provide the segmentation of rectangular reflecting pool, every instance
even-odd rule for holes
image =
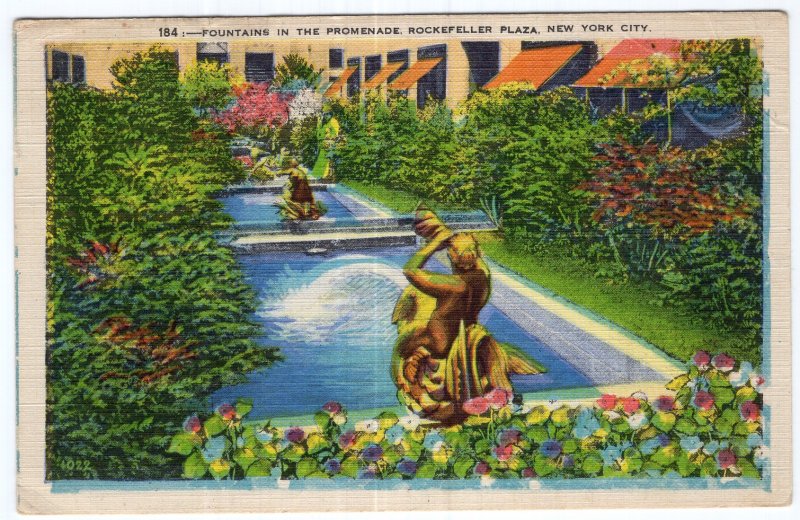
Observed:
[[[265,327],[261,344],[279,347],[285,359],[269,368],[251,373],[247,383],[222,389],[212,397],[213,405],[239,397],[254,398],[253,418],[297,415],[312,413],[328,400],[337,400],[352,410],[397,406],[396,390],[390,375],[390,359],[397,332],[390,319],[395,303],[407,282],[400,268],[415,251],[413,247],[334,252],[327,256],[308,256],[302,253],[267,253],[238,256],[249,283],[257,290],[259,303],[255,318]],[[494,306],[491,300],[481,313],[480,320],[498,340],[519,346],[549,369],[545,374],[512,377],[515,390],[521,393],[551,389],[587,386],[591,383],[580,371]],[[434,270],[446,270],[444,266],[432,259],[427,268]]]

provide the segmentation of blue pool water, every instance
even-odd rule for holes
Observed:
[[[396,390],[390,376],[390,356],[397,333],[390,320],[395,302],[407,283],[400,268],[415,250],[409,247],[333,253],[325,257],[308,256],[301,253],[268,253],[240,256],[239,260],[249,282],[258,291],[259,307],[255,318],[264,325],[263,345],[278,346],[285,359],[269,368],[250,374],[248,383],[220,390],[211,398],[214,404],[234,400],[238,397],[252,397],[255,403],[252,418],[312,413],[329,400],[339,401],[351,409],[361,409],[397,406]],[[540,341],[526,332],[490,302],[481,313],[481,321],[498,340],[516,344],[550,369],[547,373],[533,376],[514,376],[512,380],[518,392],[585,386],[590,383],[585,376]],[[444,270],[444,266],[432,261],[428,268]]]
[[[275,223],[282,222],[278,207],[274,204],[281,199],[281,195],[272,193],[241,193],[220,198],[226,211],[239,222],[252,222]],[[322,219],[340,219],[353,217],[351,212],[331,194],[325,191],[314,191],[315,200],[320,201],[329,209]]]

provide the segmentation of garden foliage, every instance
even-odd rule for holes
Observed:
[[[689,41],[682,46],[686,60],[656,59],[646,67],[641,62],[621,71],[654,88],[669,87],[672,100],[738,108],[747,124],[740,136],[688,151],[650,138],[647,123],[663,117],[665,108],[650,104],[637,112],[616,111],[601,117],[567,87],[539,93],[520,83],[475,93],[453,114],[442,104],[430,103],[421,112],[405,98],[368,93],[358,102],[339,102],[330,110],[341,121],[341,136],[332,154],[338,178],[381,185],[433,201],[463,204],[487,211],[513,245],[533,254],[549,256],[570,255],[591,266],[610,265],[596,270],[596,276],[613,284],[646,279],[662,288],[657,304],[669,305],[725,332],[734,331],[749,338],[736,354],[756,363],[760,355],[762,310],[762,177],[761,64],[744,39],[721,42]]]
[[[739,364],[725,354],[714,356],[698,351],[688,372],[671,380],[664,395],[652,400],[640,393],[627,397],[604,394],[593,405],[543,404],[525,408],[511,403],[506,392],[498,389],[469,401],[463,407],[470,415],[465,424],[444,428],[423,424],[415,414],[400,418],[391,412],[383,412],[374,419],[350,425],[343,405],[329,401],[314,417],[315,427],[274,428],[269,421],[245,422],[253,402],[243,399],[234,406],[223,404],[210,416],[189,415],[180,431],[174,435],[168,451],[184,457],[183,478],[241,479],[271,476],[284,479],[322,478],[393,479],[487,479],[625,477],[740,477],[758,480],[767,455],[762,430],[761,389],[765,380],[746,362]]]
[[[165,451],[178,418],[202,405],[213,390],[242,381],[247,372],[267,365],[277,356],[274,350],[261,348],[252,340],[261,330],[250,319],[255,300],[230,250],[218,244],[213,233],[230,225],[213,193],[242,178],[242,170],[231,157],[226,136],[197,118],[184,95],[172,53],[157,47],[117,62],[112,68],[115,79],[114,91],[107,92],[55,83],[48,94],[47,259],[47,479],[148,479],[180,476],[181,468]]]

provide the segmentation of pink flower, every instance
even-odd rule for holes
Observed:
[[[536,474],[533,468],[527,467],[522,470],[521,475],[524,478],[533,478],[537,475]]]
[[[356,432],[352,430],[345,432],[340,435],[338,441],[339,445],[342,450],[346,450],[353,446],[355,442],[356,438]]]
[[[506,445],[493,447],[493,451],[496,458],[500,461],[507,461],[512,456],[513,452],[513,445],[509,444]]]
[[[484,397],[479,396],[468,400],[463,404],[463,410],[467,413],[471,415],[480,415],[484,413],[489,409],[490,405],[489,401]]]
[[[659,411],[668,412],[673,410],[675,405],[675,401],[673,397],[667,396],[660,396],[655,402],[655,406]]]
[[[731,357],[723,353],[724,354],[719,354],[713,358],[712,362],[713,366],[723,372],[728,372],[733,369],[735,364],[735,360]]]
[[[497,409],[501,408],[506,405],[509,401],[511,397],[510,393],[504,389],[500,388],[495,388],[488,393],[484,396],[489,403],[492,408]]]
[[[322,410],[327,412],[333,415],[338,413],[342,410],[342,406],[340,403],[333,401],[329,401],[323,405]]]
[[[285,430],[285,439],[290,442],[295,444],[302,442],[305,438],[305,432],[302,428],[298,427],[293,427]]]
[[[633,397],[626,397],[621,399],[621,403],[624,411],[627,414],[631,414],[635,412],[639,409],[640,405],[640,401]]]
[[[749,422],[754,422],[758,420],[760,416],[760,410],[759,405],[752,401],[746,401],[741,404],[740,408],[740,412],[743,419]]]
[[[734,465],[738,461],[735,455],[730,449],[726,449],[721,451],[717,455],[717,461],[721,469],[726,469]]]
[[[202,427],[201,420],[195,415],[191,415],[193,416],[188,417],[184,423],[184,429],[188,432],[192,432],[194,433],[199,432]]]
[[[243,156],[236,156],[235,159],[241,162],[245,167],[252,168],[253,166],[253,161],[251,157],[246,155],[241,155]]]
[[[491,468],[487,462],[481,461],[474,467],[474,473],[478,475],[487,475],[491,470]]]
[[[612,409],[616,406],[617,398],[614,394],[603,394],[597,401],[598,406],[602,409],[607,411]]]
[[[231,420],[236,417],[236,411],[234,407],[229,404],[225,403],[217,407],[217,411],[222,418],[226,420]]]
[[[694,399],[694,404],[699,408],[703,410],[709,410],[713,407],[715,402],[714,397],[711,393],[704,391],[698,391]]]
[[[695,365],[699,368],[706,368],[711,361],[711,357],[707,352],[703,351],[698,351],[695,355],[693,359]]]

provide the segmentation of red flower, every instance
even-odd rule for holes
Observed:
[[[497,446],[492,449],[494,453],[496,458],[500,461],[506,461],[512,457],[513,451],[513,445],[507,444],[508,445]]]
[[[478,475],[484,475],[488,474],[491,470],[491,468],[487,462],[481,461],[474,467],[474,473]]]
[[[293,427],[285,430],[285,439],[290,442],[296,444],[301,442],[304,440],[306,435],[304,430],[299,427]]]
[[[759,405],[752,401],[746,401],[740,405],[740,412],[743,419],[749,422],[754,422],[758,420],[760,416],[760,410]]]
[[[322,410],[327,412],[333,415],[338,413],[342,410],[342,406],[340,403],[333,401],[329,401],[323,405]]]
[[[621,399],[621,403],[624,411],[627,414],[631,414],[635,412],[639,409],[640,405],[640,401],[634,397],[627,397]]]
[[[655,406],[659,411],[668,412],[673,410],[675,405],[675,401],[673,397],[667,396],[660,396],[655,402]]]
[[[721,469],[726,469],[734,465],[738,461],[735,455],[730,449],[726,449],[721,451],[717,455],[717,461]]]
[[[488,393],[484,396],[489,403],[490,407],[497,409],[501,408],[507,404],[511,397],[511,393],[501,388],[495,388]]]
[[[198,433],[201,430],[202,426],[200,419],[195,415],[193,415],[186,419],[184,423],[184,429],[188,432]]]
[[[604,410],[612,410],[616,406],[617,398],[614,394],[604,394],[596,401],[599,407]]]
[[[289,107],[288,102],[291,97],[284,94],[269,91],[269,84],[264,83],[248,84],[234,90],[237,96],[236,105],[217,116],[216,122],[225,127],[230,132],[238,132],[266,127],[273,127],[285,124],[289,118]]]
[[[484,413],[489,409],[490,405],[489,401],[484,397],[479,396],[471,399],[467,401],[463,404],[463,410],[467,413],[471,415],[480,415]]]
[[[338,442],[341,449],[345,450],[353,446],[356,439],[356,435],[355,431],[350,430],[341,434],[339,437]]]
[[[233,420],[236,416],[236,411],[234,407],[229,404],[225,403],[218,407],[217,411],[222,418],[226,420]]]
[[[731,357],[725,354],[719,354],[713,358],[712,363],[714,367],[724,372],[728,372],[732,370],[735,364],[735,360]]]
[[[698,391],[695,396],[694,403],[697,407],[703,410],[709,410],[713,407],[715,402],[714,397],[711,393],[704,391]]]
[[[693,359],[695,365],[700,368],[706,368],[711,361],[711,357],[707,352],[703,351],[698,351],[695,355]]]

